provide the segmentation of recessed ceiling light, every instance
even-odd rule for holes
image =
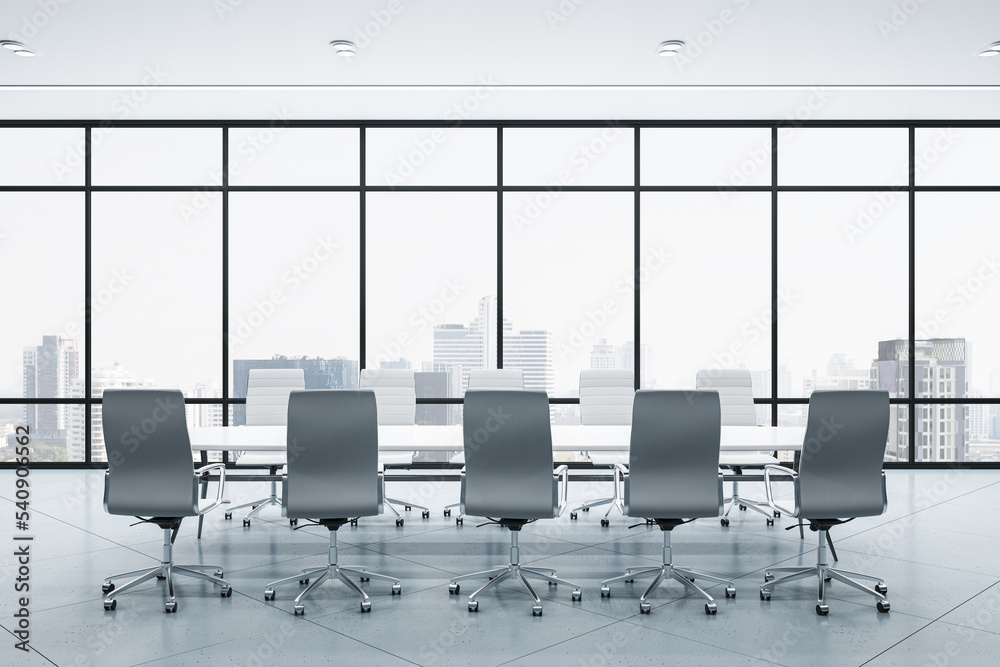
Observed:
[[[354,43],[346,40],[335,40],[330,42],[330,45],[338,55],[349,58],[357,55],[357,48]]]
[[[14,51],[14,55],[24,57],[34,57],[36,56],[35,52],[31,51],[27,49],[22,49],[20,50]]]
[[[980,57],[990,57],[1000,55],[1000,42],[994,42],[979,53]]]
[[[669,40],[663,42],[658,46],[657,53],[659,56],[668,57],[676,56],[679,50],[686,44],[680,40]]]
[[[25,57],[34,57],[36,54],[19,42],[11,40],[0,40],[0,45],[4,48],[12,51],[17,55]]]

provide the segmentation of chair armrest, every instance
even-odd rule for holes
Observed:
[[[384,510],[385,486],[384,472],[377,472],[377,491],[378,497],[377,510],[377,514],[381,515]],[[287,474],[284,478],[287,479]],[[284,508],[284,503],[281,504]]]
[[[771,474],[779,472],[783,475],[790,475],[794,484],[798,484],[798,472],[780,465],[769,464],[764,467],[764,480],[767,503],[772,509],[788,516],[797,516],[797,508],[794,510],[789,510],[778,505],[774,502],[771,484]]]
[[[198,514],[204,514],[218,507],[222,502],[226,471],[226,467],[224,463],[214,463],[198,468],[194,471],[197,479],[213,470],[219,470],[219,485],[216,499],[208,507],[203,510],[199,509]]]
[[[553,479],[557,481],[561,478],[562,480],[562,487],[556,510],[556,516],[561,516],[567,504],[568,484],[568,466],[564,465],[560,465],[553,473]]]

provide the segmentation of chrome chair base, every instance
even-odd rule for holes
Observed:
[[[532,613],[535,617],[542,615],[542,607],[541,600],[528,581],[527,577],[541,579],[552,585],[562,584],[573,588],[571,599],[579,602],[583,596],[579,586],[559,578],[555,576],[555,571],[549,569],[543,570],[521,566],[519,560],[518,530],[511,530],[510,564],[506,566],[501,566],[484,571],[462,575],[452,578],[449,587],[449,594],[456,595],[460,594],[460,586],[458,582],[468,579],[489,577],[489,581],[471,594],[468,599],[468,608],[470,612],[478,611],[478,595],[508,579],[518,581],[533,599]]]
[[[428,519],[430,515],[429,508],[414,503],[386,497],[384,503],[392,511],[396,518],[396,526],[403,526],[404,520],[394,505],[399,505],[404,507],[404,511],[409,511],[412,507],[421,510],[421,515],[423,519]]]
[[[774,524],[774,519],[777,513],[768,506],[766,502],[755,501],[744,498],[739,495],[739,481],[731,481],[733,487],[732,496],[724,498],[725,508],[724,512],[720,521],[722,526],[729,526],[729,521],[728,516],[734,506],[738,506],[742,510],[747,509],[752,510],[764,516],[769,526]]]
[[[825,600],[826,581],[835,580],[869,594],[877,599],[876,607],[879,612],[887,613],[890,609],[890,604],[885,595],[887,588],[881,578],[861,573],[830,567],[826,562],[827,531],[820,528],[817,565],[810,567],[792,567],[770,568],[765,573],[765,582],[760,588],[760,599],[766,601],[771,600],[772,588],[779,584],[815,576],[818,582],[816,613],[820,615],[828,615],[829,607]],[[866,586],[855,578],[867,579],[876,582],[874,587]],[[788,573],[778,578],[774,576],[775,572]]]
[[[174,588],[174,575],[199,579],[211,583],[219,588],[222,597],[232,597],[232,588],[229,582],[222,578],[224,573],[220,566],[210,565],[177,565],[173,563],[172,555],[171,528],[164,528],[163,554],[159,566],[112,575],[105,579],[102,589],[106,596],[103,603],[106,611],[116,610],[118,596],[141,584],[154,578],[166,580],[167,589],[166,612],[172,613],[177,611],[177,603]],[[120,587],[113,585],[113,580],[128,577],[135,577]],[[206,574],[203,570],[214,574]]]
[[[251,511],[244,516],[243,523],[245,527],[250,525],[250,518],[262,510],[268,507],[275,506],[281,507],[282,503],[277,494],[277,482],[273,480],[270,483],[270,494],[268,497],[234,506],[226,509],[224,516],[225,520],[230,520],[234,511],[248,507],[252,507]],[[277,475],[277,469],[272,467],[271,475]],[[291,525],[295,525],[294,519]]]
[[[594,507],[608,505],[608,508],[601,522],[602,527],[607,527],[610,523],[608,519],[612,509],[617,509],[620,514],[624,515],[624,505],[620,491],[620,470],[615,466],[613,466],[614,475],[613,480],[613,496],[609,498],[605,498],[589,500],[578,506],[570,510],[570,520],[577,520],[579,511],[588,511]]]
[[[298,581],[302,585],[309,584],[294,600],[294,615],[301,615],[305,614],[304,598],[325,581],[330,580],[339,580],[361,597],[361,612],[366,613],[371,611],[371,604],[368,594],[352,579],[347,575],[354,575],[364,582],[372,578],[394,582],[391,589],[392,595],[401,595],[401,583],[397,578],[382,574],[367,571],[365,567],[338,565],[336,527],[330,531],[329,557],[327,566],[302,570],[300,574],[278,580],[268,584],[264,593],[264,599],[269,602],[275,598],[274,587]]]
[[[637,577],[654,576],[653,580],[646,589],[640,598],[640,613],[647,614],[651,613],[651,606],[647,599],[661,584],[670,579],[674,579],[692,591],[698,593],[706,600],[705,609],[706,614],[714,615],[717,611],[717,606],[713,597],[705,590],[693,582],[698,578],[726,584],[725,594],[726,598],[735,597],[736,593],[732,580],[718,575],[673,565],[671,555],[670,530],[663,530],[664,541],[663,550],[663,562],[660,567],[646,568],[627,568],[625,574],[602,581],[601,597],[610,597],[611,591],[609,584],[618,581],[632,582]]]

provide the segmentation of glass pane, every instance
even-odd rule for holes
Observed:
[[[562,193],[552,207],[540,207],[539,198],[548,192],[507,193],[504,198],[504,368],[523,368],[526,388],[546,390],[551,396],[578,396],[580,370],[591,368],[634,368],[634,249],[633,240],[634,218],[633,194],[626,192],[614,193],[584,192]],[[656,271],[664,262],[658,254],[642,257],[645,270]],[[530,223],[523,213],[535,207],[542,212]]]
[[[422,185],[495,185],[497,176],[497,130],[492,128],[375,128],[366,130],[366,184],[371,185],[405,186]]]
[[[189,186],[220,185],[222,181],[222,130],[218,128],[110,128],[104,135],[102,141],[92,143],[92,182],[96,185],[130,185]]]
[[[0,397],[61,398],[83,396],[82,357],[85,346],[84,239],[85,225],[84,194],[75,192],[1,192],[0,197],[0,280],[5,316],[0,332]],[[38,414],[59,415],[27,423],[33,431],[65,430],[65,410],[44,408]],[[99,282],[94,282],[96,310],[98,293],[112,276],[101,273]]]
[[[1000,162],[996,159],[1000,151],[1000,128],[919,128],[915,130],[915,185],[954,185],[959,186],[1000,185]]]
[[[997,344],[997,316],[1000,306],[1000,193],[918,193],[916,197],[915,246],[916,333],[918,339],[917,366],[929,368],[917,378],[919,396],[960,398],[971,394],[1000,396],[1000,387],[990,380],[993,374],[1000,374],[1000,348]]]
[[[792,376],[786,397],[807,397],[813,389],[865,389],[876,385],[892,391],[896,375],[889,364],[878,363],[884,345],[906,340],[908,315],[907,201],[904,196],[897,197],[882,209],[882,214],[861,229],[858,224],[870,203],[884,193],[788,193],[780,195],[778,243],[779,360]]]
[[[643,128],[640,134],[640,171],[642,185],[716,185],[722,189],[749,185],[771,185],[771,129],[765,128]]]
[[[888,462],[908,462],[909,427],[907,418],[908,412],[908,407],[904,405],[890,405],[889,411],[890,417],[886,446],[883,461]],[[779,406],[779,426],[791,426],[806,427],[808,414],[808,404],[803,404]],[[786,456],[778,456],[783,460],[794,460],[794,454],[782,452]]]
[[[230,286],[229,339],[232,369],[231,396],[245,397],[249,368],[305,368],[309,388],[336,388],[343,384],[330,378],[321,383],[319,375],[327,372],[339,377],[344,370],[353,371],[350,386],[357,386],[357,363],[360,347],[360,281],[359,196],[355,193],[287,193],[243,192],[230,194],[229,225],[229,268]],[[237,419],[244,416],[242,404],[236,410]]]
[[[1000,461],[1000,405],[965,405],[966,416],[968,425],[968,436],[965,461],[995,463]]]
[[[904,128],[799,128],[779,133],[778,162],[778,185],[867,186],[902,186],[908,184],[908,131]]]
[[[85,134],[83,128],[0,128],[0,185],[37,185],[83,185],[85,181]],[[101,130],[95,130],[93,137]]]
[[[185,222],[181,211],[191,197],[191,192],[136,193],[94,193],[92,203],[92,277],[95,293],[106,283],[108,295],[104,304],[98,296],[93,314],[93,396],[100,396],[104,388],[131,384],[180,389],[191,396],[199,383],[209,387],[221,384],[221,286],[222,268],[221,199],[218,193],[198,193],[207,199],[205,209],[193,223]]]
[[[85,461],[84,446],[85,435],[83,419],[85,405],[51,405],[5,404],[0,406],[0,462],[11,462],[19,459],[18,450],[27,439],[31,464],[66,462],[81,462]],[[54,430],[37,429],[30,424],[58,420],[63,424],[62,428]],[[9,487],[13,496],[13,481]]]
[[[229,185],[286,185],[299,186],[322,185],[358,185],[360,164],[360,128],[292,128],[276,123],[268,127],[229,129]]]
[[[496,193],[463,192],[405,193],[368,193],[366,213],[366,368],[411,368],[415,371],[441,374],[424,378],[424,396],[461,397],[465,381],[470,368],[496,368]]]
[[[974,406],[959,404],[919,405],[915,407],[916,440],[915,461],[920,462],[960,462],[970,460],[981,461],[997,455],[996,443],[983,442],[983,438],[977,436],[975,446],[972,445],[970,429],[971,408],[985,408],[987,411],[994,406]],[[971,452],[974,458],[968,458]]]
[[[641,321],[641,340],[652,362],[647,375],[640,378],[642,387],[694,388],[698,369],[749,369],[754,379],[754,395],[769,398],[771,383],[771,209],[769,193],[711,193],[643,193],[641,203],[641,256],[647,259],[648,270],[640,275]],[[761,424],[764,416],[764,406],[760,406]]]
[[[609,124],[603,127],[587,128],[516,128],[503,130],[503,181],[505,185],[547,186],[590,185],[634,185],[634,130]]]

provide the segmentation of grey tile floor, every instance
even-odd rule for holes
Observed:
[[[742,665],[987,665],[1000,663],[1000,529],[991,517],[1000,504],[1000,472],[960,470],[888,471],[889,509],[882,517],[859,519],[833,531],[842,568],[880,575],[889,587],[890,614],[878,614],[870,597],[833,583],[828,590],[830,615],[816,616],[813,579],[776,588],[771,602],[760,602],[757,591],[766,567],[815,563],[816,535],[808,532],[802,541],[785,516],[769,528],[759,514],[740,513],[726,530],[716,520],[701,520],[674,531],[674,560],[680,564],[733,576],[738,594],[727,600],[717,586],[718,615],[706,616],[701,601],[684,595],[677,585],[662,586],[652,597],[652,614],[639,615],[638,602],[644,583],[615,585],[611,598],[600,598],[599,582],[637,564],[658,564],[661,533],[614,515],[609,528],[600,528],[598,511],[527,526],[521,535],[521,563],[556,569],[560,576],[583,586],[583,601],[573,603],[565,587],[538,587],[545,615],[533,618],[528,596],[512,584],[481,596],[479,613],[467,612],[465,595],[449,596],[447,586],[450,576],[507,563],[508,533],[492,526],[477,529],[471,519],[461,528],[439,510],[458,493],[452,485],[393,483],[392,496],[416,498],[433,509],[430,520],[410,512],[401,528],[386,514],[340,530],[341,560],[400,577],[403,595],[391,596],[388,583],[364,583],[372,599],[372,613],[360,614],[358,600],[340,583],[326,583],[306,600],[306,616],[291,613],[296,585],[279,588],[276,601],[263,601],[266,583],[325,562],[328,536],[322,528],[292,531],[274,507],[244,529],[239,514],[227,522],[221,510],[207,516],[204,537],[197,541],[194,520],[186,521],[174,547],[177,562],[220,564],[235,589],[231,598],[221,598],[208,584],[181,579],[177,614],[163,613],[163,584],[150,583],[121,597],[116,611],[104,612],[100,584],[108,574],[154,565],[160,555],[160,531],[154,526],[130,526],[130,518],[106,515],[101,508],[103,477],[99,471],[32,471],[31,529],[23,534],[14,527],[14,473],[5,470],[0,487],[0,517],[0,625],[10,634],[15,606],[14,535],[34,535],[30,575],[31,653],[16,651],[11,633],[0,650],[0,665],[242,665],[253,667],[276,664],[563,665],[596,667],[615,664]],[[231,485],[232,503],[264,494],[264,484]],[[598,484],[572,483],[571,500],[595,496]]]

